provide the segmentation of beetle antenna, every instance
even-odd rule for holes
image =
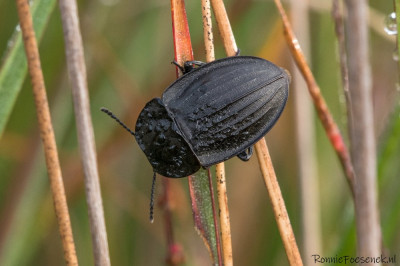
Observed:
[[[125,129],[131,134],[134,136],[135,136],[135,133],[130,129],[118,118],[110,111],[107,109],[103,107],[100,110],[108,115],[115,120]]]
[[[150,222],[153,223],[154,221],[154,195],[156,179],[156,172],[153,172],[153,178],[151,190],[150,208]]]

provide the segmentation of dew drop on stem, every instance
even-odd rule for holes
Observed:
[[[393,35],[397,34],[397,27],[396,18],[396,14],[395,12],[391,12],[385,19],[384,24],[385,24],[384,28],[385,32],[389,35]]]

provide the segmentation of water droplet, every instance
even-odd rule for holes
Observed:
[[[18,32],[21,31],[20,24],[17,25],[15,30]]]
[[[385,23],[384,21],[385,26],[384,28],[385,32],[389,35],[393,35],[397,34],[397,27],[396,18],[396,14],[395,12],[391,12],[385,19]]]
[[[9,48],[13,47],[15,43],[14,39],[12,39],[7,42],[7,47]]]

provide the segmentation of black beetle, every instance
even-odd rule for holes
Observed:
[[[276,122],[282,112],[288,97],[288,90],[290,79],[285,70],[266,60],[260,58],[248,56],[234,56],[207,63],[195,61],[186,62],[184,67],[180,67],[184,74],[167,88],[163,93],[161,98],[156,98],[147,103],[141,112],[136,122],[135,133],[130,130],[106,109],[101,109],[115,119],[134,135],[140,147],[147,157],[155,172],[167,177],[183,177],[193,174],[201,167],[207,168],[217,163],[225,161],[235,156],[247,161],[250,158],[253,144],[263,137]],[[193,63],[199,67],[193,68]]]

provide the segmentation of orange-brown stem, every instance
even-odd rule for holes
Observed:
[[[273,169],[272,161],[264,156],[261,157],[262,154],[268,153],[268,149],[265,140],[263,139],[255,145],[261,169],[269,169],[272,171],[262,171],[267,190],[268,190],[278,226],[285,249],[290,265],[303,265],[290,222],[281,192]],[[235,40],[224,5],[222,0],[211,0],[211,1],[220,33],[222,37],[226,53],[228,56],[232,56],[236,55],[238,49]],[[267,184],[274,183],[274,187]],[[286,213],[286,215],[280,215]]]
[[[332,145],[338,156],[343,168],[353,196],[354,198],[354,189],[355,175],[348,149],[344,142],[343,138],[337,125],[334,120],[322,95],[319,87],[307,63],[298,41],[293,31],[288,18],[280,0],[274,0],[283,21],[284,33],[287,43],[295,61],[306,82],[319,118]]]
[[[16,0],[18,13],[23,37],[28,66],[38,118],[40,133],[44,148],[47,169],[50,181],[54,204],[64,251],[64,257],[67,265],[78,265],[71,225],[62,177],[54,133],[52,125],[46,92],[37,43],[33,26],[29,3],[25,0]]]

